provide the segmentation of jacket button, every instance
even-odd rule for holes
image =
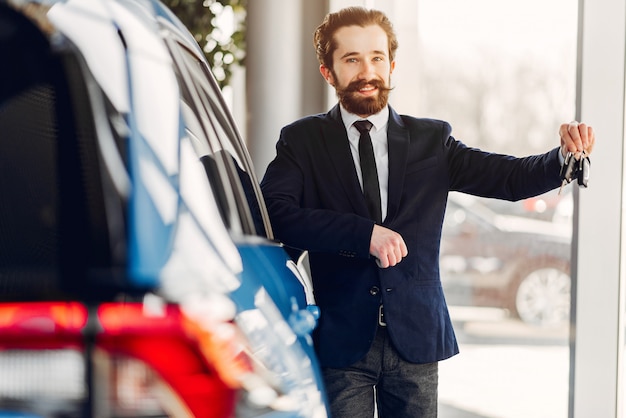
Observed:
[[[369,290],[370,294],[373,296],[377,295],[379,293],[380,289],[376,286],[372,286]]]

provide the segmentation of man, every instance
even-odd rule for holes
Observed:
[[[327,113],[306,117],[282,129],[277,146],[277,156],[268,166],[262,185],[276,236],[287,246],[309,251],[312,280],[321,315],[314,339],[323,371],[333,418],[374,416],[374,398],[382,417],[436,417],[437,409],[438,362],[459,353],[441,286],[438,263],[442,224],[449,190],[515,201],[540,194],[560,186],[560,167],[569,151],[580,157],[583,151],[590,153],[595,140],[591,127],[574,122],[560,126],[561,146],[541,155],[519,158],[488,153],[468,147],[451,136],[451,128],[446,122],[398,115],[387,103],[397,43],[391,23],[382,12],[360,8],[349,8],[328,15],[313,35],[322,77],[335,88],[340,103]],[[365,150],[361,156],[358,144],[372,142],[375,162],[369,162]],[[379,178],[374,188],[369,184]],[[366,119],[371,123],[356,123]]]

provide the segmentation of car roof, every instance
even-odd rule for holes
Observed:
[[[572,232],[572,226],[569,224],[552,222],[520,216],[498,213],[486,206],[479,197],[457,192],[453,192],[449,194],[449,201],[452,205],[456,205],[472,213],[473,216],[503,232],[516,233],[524,233],[547,236],[559,239],[571,240]]]

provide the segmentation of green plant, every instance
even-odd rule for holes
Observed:
[[[229,84],[233,66],[244,65],[245,53],[245,24],[246,0],[162,0],[183,23],[190,31],[203,50],[212,68],[214,74],[220,86],[223,87]]]

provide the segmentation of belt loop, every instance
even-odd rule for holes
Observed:
[[[378,320],[378,325],[384,327],[388,326],[387,325],[387,323],[385,322],[383,306],[382,303],[379,307]]]

